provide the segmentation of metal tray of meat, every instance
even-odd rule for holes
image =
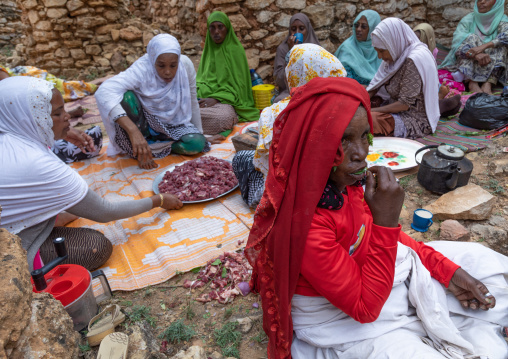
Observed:
[[[155,177],[152,188],[155,194],[159,194],[159,187],[158,189],[159,184],[162,180],[166,172],[168,171],[172,172],[178,166],[180,166],[192,160],[188,160],[180,163],[171,165],[165,168],[160,174]],[[216,197],[193,201],[182,201],[183,204],[189,204],[206,202],[211,201],[224,196],[228,194],[237,189],[239,185],[238,184],[226,192],[225,192]],[[229,162],[231,163],[232,162],[228,160],[224,160]]]

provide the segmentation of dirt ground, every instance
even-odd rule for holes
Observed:
[[[176,276],[161,284],[131,292],[115,292],[112,302],[119,304],[129,316],[125,323],[118,327],[116,331],[124,331],[137,320],[140,312],[147,313],[148,322],[153,324],[152,329],[155,337],[160,336],[169,325],[180,319],[195,330],[196,334],[192,339],[175,344],[169,344],[166,354],[169,358],[174,355],[181,349],[185,349],[193,345],[203,346],[208,357],[215,351],[222,352],[216,342],[215,332],[228,322],[237,318],[251,318],[254,324],[247,333],[241,333],[241,341],[239,347],[239,357],[247,359],[266,358],[266,339],[261,326],[261,310],[253,307],[254,302],[261,306],[259,297],[252,293],[245,297],[238,296],[232,303],[224,305],[213,302],[202,304],[194,300],[203,292],[202,288],[194,290],[184,289],[182,285],[185,279],[195,280],[197,274],[190,272]],[[492,162],[508,158],[508,153],[503,153],[502,148],[508,146],[508,136],[497,138],[487,149],[466,156],[473,161],[474,169],[470,181],[482,187],[497,197],[497,201],[491,217],[496,217],[505,229],[508,222],[508,178],[507,174],[493,175]],[[426,205],[440,197],[424,189],[418,182],[415,174],[402,178],[401,183],[407,193],[400,219],[404,231],[420,241],[439,240],[440,224],[437,220],[427,233],[414,232],[410,227],[413,211]],[[87,358],[95,358],[97,349],[89,349],[84,339],[81,353]],[[489,245],[485,238],[472,235],[471,240]],[[462,221],[466,228],[473,222]],[[160,343],[164,339],[157,339]]]

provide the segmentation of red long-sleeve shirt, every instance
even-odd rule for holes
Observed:
[[[364,323],[375,321],[378,316],[392,289],[398,241],[415,250],[431,275],[446,286],[459,266],[454,263],[435,250],[421,242],[417,242],[401,231],[400,226],[396,228],[388,228],[375,225],[369,209],[363,198],[363,189],[359,187],[348,187],[348,195],[344,195],[344,205],[340,210],[316,209],[306,243],[296,294],[308,296],[323,296],[335,306],[359,322]]]

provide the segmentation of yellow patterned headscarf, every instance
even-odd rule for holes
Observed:
[[[320,46],[307,43],[308,44],[295,45],[291,50],[288,64],[285,69],[290,91],[294,88],[304,85],[312,79],[316,77],[344,77],[348,74],[340,61],[332,54]]]

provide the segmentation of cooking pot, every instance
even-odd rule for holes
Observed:
[[[471,161],[466,158],[464,152],[459,148],[451,145],[443,144],[438,145],[431,145],[420,148],[415,154],[416,162],[420,165],[417,176],[418,181],[422,186],[428,190],[439,194],[443,194],[462,186],[467,185],[474,166]],[[432,149],[424,154],[420,163],[417,157],[418,153],[428,149]]]
[[[92,273],[82,266],[70,264],[60,264],[68,257],[64,238],[57,238],[53,241],[58,257],[40,269],[31,272],[33,291],[37,293],[44,292],[51,294],[56,300],[60,301],[73,320],[74,330],[79,331],[87,327],[90,321],[98,312],[98,303],[106,299],[111,298],[111,290],[107,279],[102,270],[99,270]],[[96,298],[93,291],[92,282],[93,278],[99,278],[103,293]]]

